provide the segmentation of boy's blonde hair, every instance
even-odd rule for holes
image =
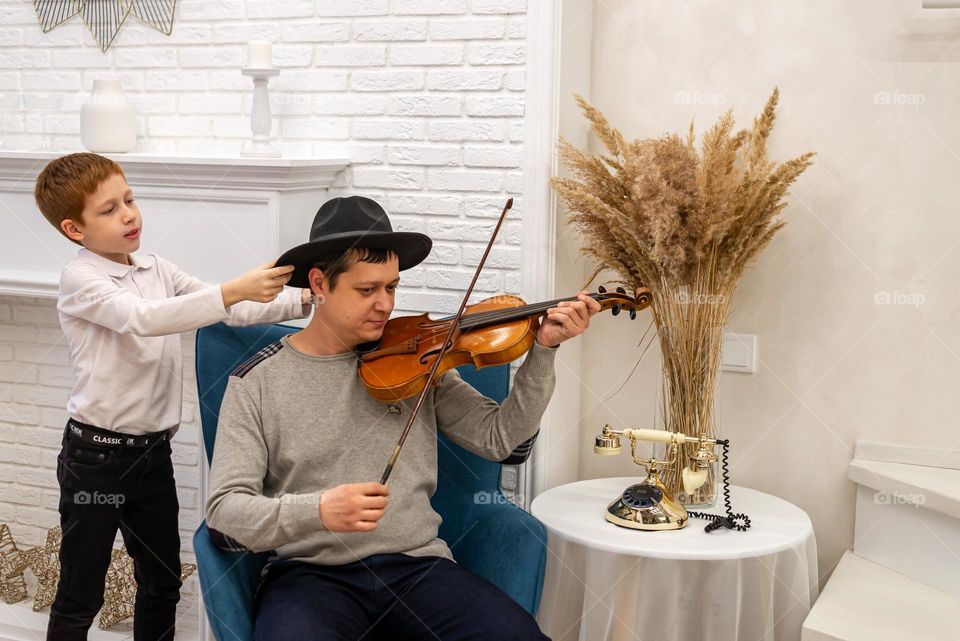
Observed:
[[[35,188],[35,199],[38,207],[46,219],[62,234],[76,244],[83,244],[66,236],[61,227],[62,220],[68,219],[83,225],[82,214],[87,198],[96,191],[101,182],[117,174],[125,177],[123,170],[116,162],[100,155],[91,153],[74,153],[53,160],[47,164],[37,178]]]

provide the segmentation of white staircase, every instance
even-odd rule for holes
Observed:
[[[960,451],[942,451],[859,442],[847,476],[857,484],[854,548],[843,556],[804,623],[800,641],[960,641]]]

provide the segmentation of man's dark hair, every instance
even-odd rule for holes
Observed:
[[[310,269],[317,268],[323,272],[324,279],[328,284],[330,292],[334,290],[340,275],[347,271],[357,262],[364,262],[380,264],[385,263],[390,256],[395,254],[390,250],[378,248],[356,247],[343,252],[323,257],[314,262]]]

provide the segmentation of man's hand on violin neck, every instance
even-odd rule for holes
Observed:
[[[584,292],[577,294],[577,301],[562,301],[555,307],[548,309],[543,318],[536,337],[537,342],[541,345],[547,347],[556,347],[563,342],[584,332],[588,327],[592,316],[601,310],[601,304]]]

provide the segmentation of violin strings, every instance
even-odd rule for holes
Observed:
[[[464,330],[469,330],[479,326],[494,324],[501,321],[505,321],[523,317],[547,310],[560,302],[576,300],[576,296],[558,299],[501,310],[494,310],[465,315],[461,317],[460,328]],[[429,339],[447,331],[451,317],[436,320],[443,324],[423,333],[422,336]],[[590,294],[591,297],[598,298],[601,294]]]
[[[561,302],[577,300],[577,296],[563,298],[502,310],[495,310],[488,312],[482,312],[463,316],[461,320],[461,327],[464,327],[464,319],[469,319],[478,323],[490,323],[491,321],[506,320],[522,316],[532,315],[532,313],[545,311]],[[597,293],[587,294],[595,299],[598,299],[605,294]],[[440,320],[448,320],[452,317],[448,317]]]
[[[488,320],[493,320],[506,319],[517,314],[525,315],[528,310],[532,310],[538,307],[545,306],[544,309],[548,308],[564,300],[572,300],[568,298],[566,299],[559,299],[552,301],[547,301],[542,303],[530,304],[507,309],[493,310],[464,315],[461,319],[461,327],[468,320],[474,322],[484,322]],[[443,321],[448,321],[453,318],[449,316],[438,320]]]
[[[468,325],[469,328],[478,323],[482,323],[493,322],[501,320],[509,320],[517,317],[526,316],[539,311],[545,311],[561,302],[577,300],[575,296],[557,299],[500,310],[492,310],[488,312],[481,312],[464,315],[461,320],[461,328],[465,325],[464,321],[469,319],[473,323]],[[437,320],[444,321],[450,320],[452,316]],[[597,298],[600,294],[591,294],[592,297]]]
[[[499,321],[505,321],[515,318],[521,318],[537,311],[544,311],[555,304],[563,300],[573,300],[571,299],[560,299],[553,301],[516,307],[505,310],[495,310],[461,316],[460,329],[469,330],[481,326],[495,324]],[[443,319],[437,319],[441,324],[422,333],[422,337],[430,339],[445,333],[448,329],[451,316]]]
[[[529,316],[539,312],[543,312],[561,302],[576,300],[575,296],[532,304],[528,304],[512,308],[462,315],[460,323],[460,329],[468,331],[474,328]],[[449,323],[453,317],[447,317],[434,320],[440,324],[424,332],[420,336],[428,340],[436,337],[447,332],[449,328]],[[603,294],[593,293],[588,295],[598,300]]]

